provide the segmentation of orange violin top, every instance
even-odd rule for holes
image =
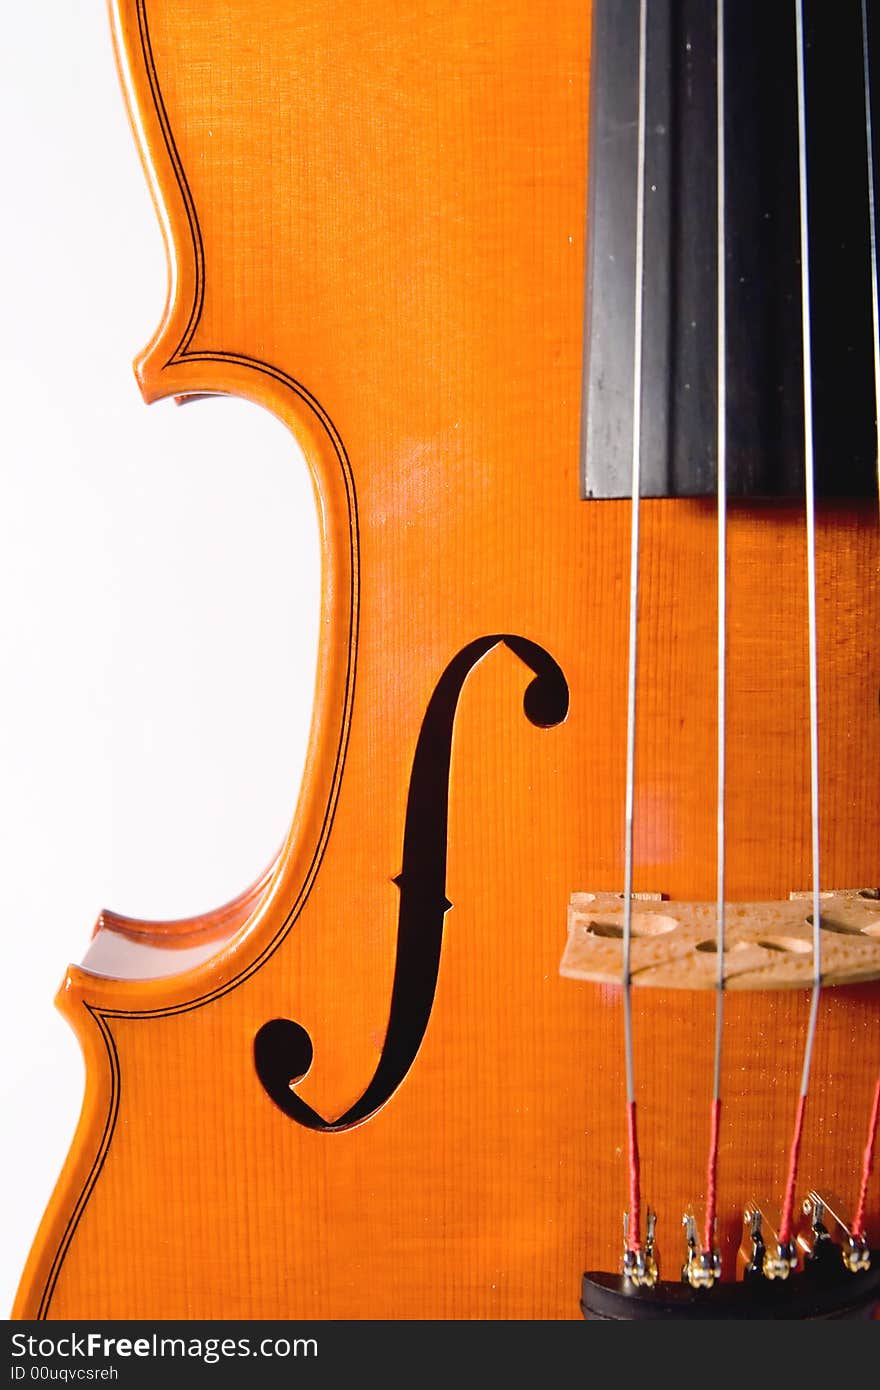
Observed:
[[[112,0],[112,22],[123,87],[169,249],[169,299],[158,330],[135,364],[144,400],[228,393],[266,407],[292,431],[314,478],[322,546],[321,638],[309,758],[288,838],[266,876],[228,908],[176,923],[140,922],[105,912],[83,964],[69,968],[58,1000],[84,1050],[88,1081],[80,1125],[23,1275],[16,1318],[580,1318],[584,1270],[619,1278],[626,1211],[630,1254],[645,1256],[648,1205],[657,1215],[661,1283],[681,1285],[686,1209],[717,1243],[719,1274],[699,1296],[737,1299],[744,1210],[801,1252],[787,1283],[797,1301],[817,1229],[785,1227],[792,1145],[814,1004],[815,1040],[793,1192],[839,1194],[856,1244],[880,1223],[876,1184],[862,1192],[863,1159],[880,1059],[876,982],[782,989],[772,971],[779,955],[815,952],[814,938],[743,918],[762,992],[638,986],[626,953],[652,930],[631,906],[580,921],[618,952],[603,983],[561,974],[573,894],[663,894],[674,931],[680,904],[713,902],[718,886],[719,661],[724,699],[723,896],[730,909],[818,890],[815,801],[822,889],[868,894],[880,883],[875,769],[880,759],[877,502],[854,487],[817,496],[812,531],[800,496],[740,495],[723,513],[725,596],[718,604],[718,477],[705,495],[591,496],[582,468],[582,403],[616,432],[617,386],[593,410],[583,385],[599,350],[598,287],[634,263],[636,284],[670,283],[647,234],[645,141],[607,166],[631,180],[634,247],[589,261],[606,187],[588,125],[607,118],[597,83],[611,49],[584,1],[328,5],[325,0]],[[621,437],[650,431],[657,366],[647,349],[619,412]],[[635,131],[648,132],[655,66],[633,5]],[[645,319],[609,310],[610,352],[629,364],[659,302],[645,297]],[[869,1272],[834,1274],[823,1297],[834,1310],[870,1301]],[[821,934],[850,931],[857,955],[873,948],[869,897],[857,917],[823,921]],[[709,437],[726,424],[711,368]],[[714,1178],[706,1179],[711,1114],[717,1125]],[[715,1028],[723,992],[723,1044],[716,1078]]]

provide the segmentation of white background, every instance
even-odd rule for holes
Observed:
[[[311,708],[319,595],[319,559],[314,504],[306,468],[291,437],[276,420],[251,406],[229,400],[144,406],[129,365],[161,319],[167,281],[163,245],[118,88],[106,11],[100,0],[67,0],[62,4],[7,4],[0,58],[0,129],[2,136],[0,448],[0,903],[2,1090],[0,1316],[8,1316],[22,1266],[72,1136],[82,1095],[83,1073],[77,1042],[51,1004],[68,961],[80,959],[101,906],[140,916],[174,917],[204,910],[233,897],[262,871],[287,830],[298,788]]]

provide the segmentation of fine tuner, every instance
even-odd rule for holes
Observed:
[[[682,1215],[686,1253],[679,1280],[663,1281],[657,1239],[657,1214],[648,1208],[644,1246],[636,1255],[629,1245],[628,1215],[624,1215],[624,1255],[619,1279],[596,1272],[583,1275],[582,1308],[585,1317],[603,1320],[679,1318],[762,1319],[830,1318],[869,1316],[880,1289],[880,1256],[872,1253],[864,1236],[856,1236],[835,1206],[812,1189],[801,1204],[801,1222],[795,1240],[781,1242],[763,1203],[750,1202],[743,1211],[743,1238],[738,1252],[736,1282],[722,1281],[722,1260],[718,1247],[702,1248],[693,1209]]]

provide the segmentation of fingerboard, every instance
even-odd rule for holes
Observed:
[[[797,85],[794,0],[735,0],[724,7],[724,228],[720,237],[717,218],[716,7],[710,0],[648,0],[646,41],[643,325],[641,399],[641,494],[653,497],[713,496],[717,490],[719,252],[722,245],[726,272],[726,393],[727,489],[731,498],[794,498],[804,492],[804,408],[801,303]],[[808,215],[816,494],[865,498],[877,493],[876,405],[864,43],[860,0],[806,0],[804,13]],[[639,0],[594,0],[586,260],[582,456],[582,491],[585,498],[626,498],[632,493],[639,99]],[[868,58],[877,164],[880,16],[870,0]]]

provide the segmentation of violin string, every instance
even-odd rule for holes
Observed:
[[[724,91],[724,0],[716,0],[716,140],[717,162],[716,189],[717,275],[717,565],[718,631],[717,669],[717,914],[716,947],[717,962],[713,1083],[703,1248],[710,1252],[714,1246],[721,1103],[721,1073],[725,979],[724,960],[725,938],[725,785],[726,759],[726,657],[727,635],[726,561],[727,541],[726,356],[726,285]]]
[[[865,1218],[868,1188],[873,1170],[878,1123],[880,1116],[880,1079],[878,1079],[875,1088],[868,1129],[867,1139],[862,1162],[862,1169],[856,1208],[851,1234],[857,1241],[866,1238]]]
[[[878,289],[877,249],[872,106],[869,35],[867,13],[867,0],[861,0],[862,53],[866,138],[868,208],[869,220],[869,252],[871,277],[875,404],[875,461],[878,471],[878,501],[880,501],[880,295]],[[863,1158],[856,1210],[852,1228],[852,1236],[858,1240],[865,1238],[865,1216],[869,1183],[873,1171],[880,1104],[880,1078],[876,1083]]]
[[[639,540],[641,477],[641,426],[643,347],[643,317],[646,155],[646,60],[647,0],[640,0],[639,21],[635,287],[633,359],[632,472],[630,562],[625,828],[624,908],[622,981],[623,989],[624,1035],[629,1151],[630,1200],[628,1228],[628,1246],[635,1251],[640,1250],[640,1164],[636,1125],[632,1009],[632,981],[631,966],[634,798],[637,671],[638,646]]]
[[[812,374],[811,349],[809,240],[808,215],[805,71],[803,0],[795,0],[797,68],[798,154],[802,322],[802,343],[808,610],[811,821],[812,857],[812,903],[813,985],[799,1096],[779,1233],[780,1245],[790,1242],[798,1161],[816,1032],[822,980],[820,891],[817,630],[816,603],[816,543]]]
[[[861,0],[863,73],[867,154],[867,178],[869,225],[870,264],[872,291],[872,317],[875,395],[875,434],[876,462],[878,470],[878,491],[880,491],[880,301],[878,287],[875,185],[874,172],[873,127],[869,54],[869,39],[867,13],[867,0]]]

